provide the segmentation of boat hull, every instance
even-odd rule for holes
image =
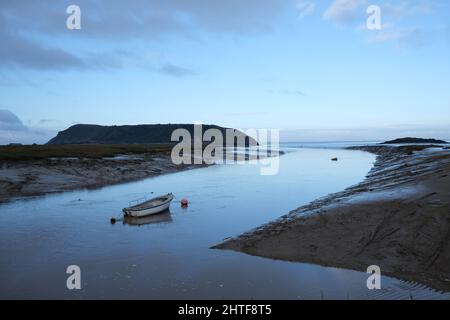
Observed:
[[[146,209],[138,210],[134,210],[124,209],[124,213],[128,216],[135,217],[143,217],[145,216],[157,214],[162,212],[168,209],[170,205],[170,202],[167,203],[160,206]]]

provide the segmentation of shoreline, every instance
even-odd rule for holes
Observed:
[[[366,146],[349,148],[373,153],[377,155],[376,162],[363,181],[340,192],[328,195],[296,209],[276,220],[238,236],[229,239],[211,248],[238,251],[252,255],[274,259],[317,264],[325,266],[344,268],[365,272],[369,265],[380,265],[382,274],[409,281],[419,282],[437,290],[450,291],[450,150],[423,150],[423,146],[388,147],[384,146]]]
[[[33,146],[9,147],[17,149],[9,153],[0,151],[0,204],[12,201],[50,194],[87,189],[95,189],[113,185],[131,182],[161,175],[205,167],[213,165],[208,163],[196,164],[194,160],[195,155],[190,153],[191,164],[174,164],[171,158],[171,145],[70,145],[68,146],[41,146],[42,150]],[[240,155],[244,161],[262,159],[261,155],[255,155],[246,152],[241,154],[235,151],[224,155],[236,157]],[[279,151],[278,156],[282,156],[285,152]],[[122,151],[128,152],[123,154],[117,152]]]
[[[165,174],[183,171],[206,166],[207,165],[174,165],[169,154],[157,154],[159,155],[127,156],[96,159],[92,158],[55,158],[18,161],[5,161],[1,163],[0,172],[0,204],[27,198],[83,189],[95,189],[118,184],[136,181]]]

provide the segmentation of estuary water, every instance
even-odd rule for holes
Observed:
[[[375,157],[369,153],[337,149],[300,148],[291,146],[279,160],[279,174],[271,176],[260,175],[260,164],[235,164],[206,167],[93,190],[83,190],[16,201],[0,205],[0,298],[65,299],[333,299],[394,299],[425,298],[448,299],[449,295],[436,292],[421,285],[382,276],[382,290],[371,291],[366,288],[367,273],[348,270],[267,259],[234,252],[209,249],[228,237],[235,236],[279,217],[317,198],[343,189],[362,180],[373,164]],[[169,213],[144,220],[134,220],[109,224],[110,217],[121,215],[121,208],[128,206],[130,200],[153,195],[171,192],[176,196]],[[68,290],[66,269],[71,264],[81,268],[81,290]],[[183,196],[189,200],[189,207],[183,210],[178,203]],[[338,162],[329,161],[334,156],[339,158]]]

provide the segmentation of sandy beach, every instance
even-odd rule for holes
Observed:
[[[434,148],[423,150],[423,147],[394,147],[375,146],[353,148],[377,154],[377,161],[364,181],[341,192],[330,195],[298,208],[274,221],[234,238],[229,239],[213,248],[239,251],[263,257],[352,269],[365,272],[368,266],[377,265],[381,267],[382,274],[396,277],[403,280],[419,282],[439,290],[450,291],[450,151],[442,148]]]

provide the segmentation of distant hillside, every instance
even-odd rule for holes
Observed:
[[[405,137],[407,138],[401,138],[389,141],[384,142],[384,144],[404,144],[419,143],[423,143],[442,144],[446,144],[447,142],[442,140],[432,139],[428,139],[409,137]]]
[[[58,133],[57,136],[50,140],[47,144],[53,145],[72,144],[133,144],[156,143],[171,143],[171,136],[173,131],[180,128],[188,130],[193,138],[194,124],[166,124],[144,125],[107,126],[94,125],[78,124]],[[202,125],[203,134],[207,130],[212,128],[220,130],[225,135],[226,128],[213,125]],[[256,141],[252,138],[246,135],[246,144],[256,145]],[[244,133],[237,131],[237,136],[242,136]]]

